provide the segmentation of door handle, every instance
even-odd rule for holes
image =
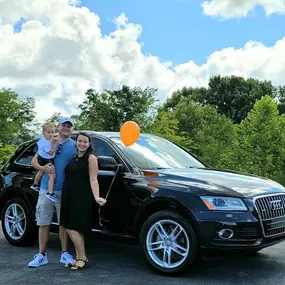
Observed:
[[[98,175],[105,176],[114,176],[115,175],[115,171],[102,170],[98,170]]]
[[[25,180],[34,181],[34,178],[32,177],[24,177]]]

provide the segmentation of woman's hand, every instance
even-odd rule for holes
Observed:
[[[103,198],[99,197],[95,197],[95,201],[101,206],[103,206],[106,202],[107,201]]]

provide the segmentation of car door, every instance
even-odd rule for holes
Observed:
[[[117,174],[113,182],[113,179],[117,171],[109,171],[98,169],[98,179],[101,197],[106,198],[108,192],[107,202],[103,207],[99,207],[95,202],[94,208],[96,214],[97,212],[99,217],[94,219],[95,225],[110,231],[121,234],[127,232],[130,225],[131,227],[133,212],[133,208],[130,199],[130,195],[131,187],[128,187],[127,183],[128,179],[131,175],[128,170],[128,169],[123,166]],[[113,157],[119,164],[122,163],[120,156],[110,143],[99,137],[93,138],[94,150],[96,157],[103,156]],[[111,187],[112,180],[113,183]]]

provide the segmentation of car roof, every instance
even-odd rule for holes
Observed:
[[[98,131],[82,130],[76,130],[75,132],[74,130],[72,134],[75,135],[81,132],[85,132],[92,136],[93,135],[98,135],[103,136],[108,138],[113,137],[120,137],[120,132],[105,132],[101,131],[97,132]],[[140,137],[154,137],[156,136],[152,134],[142,133],[141,132]]]
[[[76,135],[81,132],[85,132],[89,134],[91,136],[97,135],[109,138],[114,137],[120,138],[120,132],[107,132],[99,131],[99,132],[87,130],[77,130],[72,132],[72,135]],[[32,139],[24,142],[17,146],[20,147],[25,147],[27,144],[27,146],[31,143],[33,143],[40,139],[40,137],[36,137]],[[144,133],[142,133],[141,132],[140,137],[157,137],[156,135]]]

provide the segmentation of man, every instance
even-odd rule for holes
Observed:
[[[37,160],[37,153],[33,158],[31,163],[34,168],[45,173],[42,177],[40,187],[39,196],[36,208],[36,220],[39,227],[39,252],[35,255],[33,260],[28,265],[28,267],[37,267],[48,264],[48,257],[46,251],[47,244],[50,232],[50,226],[52,222],[54,211],[56,208],[58,223],[60,220],[60,205],[61,191],[64,181],[64,172],[66,166],[77,152],[76,147],[76,143],[70,137],[73,131],[74,123],[72,119],[67,117],[59,118],[59,126],[58,145],[54,161],[54,167],[51,163],[44,166],[40,166]],[[66,231],[63,227],[59,227],[59,234],[62,250],[60,262],[66,265],[74,262],[73,257],[67,252],[68,242],[68,237]],[[59,200],[58,202],[53,202],[46,198],[45,195],[48,189],[48,173],[55,173],[56,175],[54,186],[54,190]]]

